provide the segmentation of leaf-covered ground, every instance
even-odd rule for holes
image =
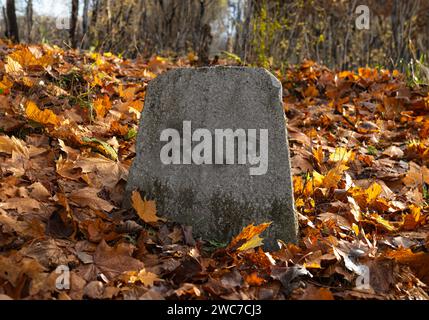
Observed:
[[[297,245],[281,243],[281,249],[275,252],[264,252],[259,245],[267,224],[248,227],[226,246],[193,238],[191,228],[160,219],[156,213],[156,204],[133,194],[134,210],[120,210],[129,167],[134,155],[135,138],[147,83],[158,74],[170,68],[193,65],[192,56],[174,61],[155,57],[149,60],[124,60],[112,54],[80,53],[47,46],[12,45],[0,42],[0,297],[18,299],[213,299],[427,299],[429,281],[428,170],[429,152],[429,100],[427,88],[409,88],[403,75],[396,72],[362,68],[357,72],[335,72],[307,61],[283,74],[277,73],[284,86],[284,106],[288,121],[296,203],[300,224],[300,241]],[[56,290],[57,266],[69,266],[71,289]]]

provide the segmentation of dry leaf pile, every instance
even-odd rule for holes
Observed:
[[[429,281],[428,200],[429,168],[429,98],[427,88],[409,88],[403,75],[396,72],[362,68],[356,72],[335,72],[307,61],[278,75],[284,85],[284,106],[287,117],[292,158],[294,189],[301,230],[301,242],[295,245],[280,242],[281,249],[265,253],[261,248],[263,233],[270,223],[247,227],[228,244],[224,245],[193,238],[191,228],[163,220],[156,212],[156,203],[133,194],[132,201],[135,210],[124,211],[120,207],[130,164],[135,154],[134,144],[147,83],[158,74],[170,68],[192,65],[186,58],[173,61],[158,57],[147,60],[128,61],[109,53],[79,53],[48,46],[13,45],[0,42],[0,297],[18,299],[329,299],[427,299]],[[64,291],[56,287],[58,265],[70,269],[70,288]]]

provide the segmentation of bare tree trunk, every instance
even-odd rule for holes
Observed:
[[[93,0],[91,21],[91,25],[94,26],[96,25],[98,16],[99,4],[99,0]]]
[[[211,34],[211,28],[209,24],[203,24],[203,20],[205,16],[206,7],[206,3],[204,0],[200,0],[199,16],[197,20],[196,30],[195,31],[199,36],[196,42],[194,42],[194,46],[196,45],[197,54],[199,58],[199,63],[202,65],[208,65],[210,61],[209,59],[210,47],[213,38]]]
[[[8,25],[8,36],[11,40],[15,42],[19,42],[19,34],[17,21],[15,9],[15,1],[13,0],[7,0],[6,3],[6,10]]]
[[[27,43],[30,43],[31,41],[31,34],[33,23],[33,5],[32,0],[27,0],[26,13],[26,33]]]
[[[198,55],[200,64],[203,65],[208,65],[210,62],[210,48],[213,38],[211,34],[211,28],[209,24],[205,24],[202,29],[201,34],[201,39],[200,39]]]
[[[78,12],[79,0],[72,0],[71,19],[69,34],[70,36],[70,43],[73,48],[76,48],[77,46],[77,40],[76,33],[78,16]]]
[[[106,10],[107,12],[107,29],[106,31],[109,35],[112,30],[112,16],[111,5],[111,1],[109,0],[107,0]]]
[[[82,17],[82,35],[83,33],[82,45],[83,47],[87,47],[84,45],[87,41],[88,34],[87,36],[88,30],[88,14],[89,0],[84,0],[83,10]]]
[[[252,17],[254,13],[256,5],[255,0],[251,0],[251,1],[247,3],[247,7],[245,9],[245,19],[241,26],[242,30],[241,31],[241,40],[238,44],[237,42],[237,47],[236,49],[242,61],[246,61],[250,52],[250,45],[249,41],[251,29],[251,23]]]
[[[2,6],[2,12],[5,25],[5,32],[4,34],[7,39],[9,36],[9,25],[7,17],[6,10],[4,6]]]
[[[92,0],[91,9],[91,14],[90,25],[93,28],[89,28],[88,31],[86,44],[88,45],[92,45],[95,39],[97,39],[98,35],[97,25],[100,7],[100,0]]]
[[[141,54],[139,46],[139,43],[146,41],[147,35],[146,29],[147,17],[147,11],[145,2],[141,1],[143,2],[140,2],[139,14],[139,18],[137,19],[138,23],[137,22],[136,27],[135,34],[137,37],[135,45],[137,52],[137,54]]]

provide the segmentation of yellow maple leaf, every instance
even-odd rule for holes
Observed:
[[[263,246],[263,238],[259,237],[259,235],[256,235],[250,239],[237,249],[239,251],[244,251],[261,246],[262,244]]]
[[[23,73],[23,69],[20,63],[8,56],[6,59],[6,63],[7,62],[4,66],[6,74],[17,75]]]
[[[365,190],[365,191],[367,198],[367,202],[370,203],[371,203],[378,198],[382,191],[382,187],[378,183],[374,182],[369,188]]]
[[[254,227],[253,223],[247,226],[242,230],[240,234],[233,239],[228,247],[230,249],[234,249],[238,246],[238,251],[243,251],[260,246],[264,243],[262,241],[263,239],[258,236],[272,223],[271,222],[263,223]]]
[[[132,204],[137,213],[142,220],[147,223],[151,224],[155,223],[160,220],[165,221],[166,219],[161,218],[156,215],[156,205],[155,201],[151,200],[143,200],[141,197],[140,193],[138,191],[134,191],[133,190],[131,200],[132,198]]]
[[[313,171],[313,181],[314,187],[318,187],[322,185],[324,178],[324,176],[323,175],[318,173],[317,171]]]
[[[156,281],[161,281],[163,280],[159,279],[157,275],[151,272],[146,271],[145,269],[141,269],[138,273],[135,271],[130,271],[125,274],[129,277],[128,282],[129,283],[133,284],[137,282],[141,282],[144,285],[149,287],[153,286],[155,280]]]
[[[337,147],[334,152],[330,154],[329,159],[330,161],[335,162],[339,162],[346,163],[354,158],[354,153],[350,150],[351,151],[347,151],[347,149],[342,147]]]
[[[44,125],[50,124],[56,126],[60,125],[60,121],[57,117],[57,115],[50,110],[48,109],[40,110],[37,106],[33,101],[28,101],[26,107],[26,114],[27,118],[40,123]]]
[[[348,169],[348,167],[342,164],[339,164],[329,171],[328,172],[323,180],[323,187],[328,188],[336,188],[339,182],[344,171]]]

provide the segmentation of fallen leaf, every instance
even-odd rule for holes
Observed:
[[[183,233],[181,229],[176,227],[175,227],[173,231],[168,236],[172,241],[173,245],[175,243],[177,243],[183,240]]]
[[[343,172],[348,169],[348,167],[342,164],[337,164],[333,169],[329,170],[324,179],[323,178],[323,182],[322,186],[325,188],[336,188],[341,179]]]
[[[40,110],[37,106],[33,101],[28,101],[26,107],[26,114],[27,118],[40,123],[44,125],[48,125],[48,124],[56,126],[59,126],[60,122],[55,113],[48,109]]]
[[[399,147],[393,146],[391,146],[384,150],[382,154],[385,155],[386,155],[392,158],[402,158],[404,154],[404,153]]]
[[[393,258],[401,263],[409,266],[423,282],[429,285],[429,254],[424,252],[413,253],[410,249],[401,249],[397,251],[392,251],[386,256]]]
[[[30,189],[30,196],[35,199],[39,201],[46,201],[51,195],[51,193],[47,190],[43,184],[39,182],[36,182],[34,183],[27,188]]]
[[[330,154],[329,159],[330,161],[335,162],[341,162],[345,164],[346,163],[354,158],[354,154],[353,151],[347,151],[347,149],[342,147],[337,147],[334,152]]]
[[[246,283],[252,286],[258,286],[262,285],[265,281],[263,278],[259,277],[257,272],[254,272],[249,275],[248,274],[245,278]]]
[[[118,156],[116,151],[107,143],[96,138],[92,138],[84,137],[82,139],[83,144],[90,146],[104,155],[115,161],[118,160]]]
[[[379,184],[375,183],[373,183],[365,192],[367,197],[367,201],[369,204],[376,200],[379,196],[383,190],[382,191],[382,187]]]
[[[311,285],[306,288],[304,295],[300,299],[307,300],[334,300],[334,297],[332,293],[329,288],[318,288],[312,285]]]
[[[0,135],[0,152],[3,152],[8,154],[12,154],[12,152],[16,152],[28,158],[30,157],[29,151],[24,141],[17,138],[13,136],[11,137],[3,135]]]
[[[124,272],[132,270],[140,270],[144,268],[144,266],[142,262],[132,257],[133,247],[128,244],[122,243],[117,244],[115,247],[110,247],[103,239],[98,246],[93,257],[95,265],[110,279],[120,275]]]
[[[69,196],[69,200],[73,202],[76,205],[82,207],[89,207],[95,210],[103,210],[109,212],[115,207],[105,200],[98,197],[97,193],[101,191],[95,188],[87,187],[82,189],[72,191]]]
[[[34,219],[21,221],[18,220],[14,217],[9,216],[6,211],[0,208],[0,223],[4,226],[8,227],[19,235],[23,237],[29,237],[38,238],[43,237],[45,233],[45,229],[43,224],[39,221]]]
[[[132,194],[131,198],[132,200],[132,204],[138,215],[143,221],[149,224],[151,224],[155,223],[159,221],[166,221],[166,219],[158,217],[156,214],[156,204],[154,200],[143,200],[140,195],[141,194],[137,191],[133,191]]]
[[[88,283],[83,290],[83,295],[91,299],[98,299],[102,298],[104,290],[104,286],[102,282],[100,281],[92,281]]]
[[[105,94],[102,98],[98,98],[94,101],[93,106],[96,112],[97,116],[97,118],[101,119],[105,117],[106,113],[111,109],[112,104],[108,96],[106,95]]]
[[[152,287],[155,281],[160,281],[160,280],[157,275],[151,272],[146,271],[145,269],[141,269],[140,271],[136,272],[137,271],[126,272],[126,274],[125,275],[129,277],[128,279],[128,283],[135,284],[133,283],[139,282],[148,287]]]
[[[233,239],[228,247],[228,249],[232,251],[234,250],[243,251],[260,246],[264,243],[262,241],[263,239],[258,236],[272,223],[271,222],[263,223],[259,225],[255,226],[252,224],[247,226],[242,230],[240,234]]]
[[[121,179],[126,181],[128,173],[128,169],[120,162],[114,161],[101,155],[97,155],[93,157],[89,157],[79,156],[77,160],[74,163],[74,168],[81,168],[81,173],[93,173],[102,184],[103,186],[114,187]]]
[[[9,56],[6,59],[7,63],[4,65],[5,71],[6,73],[16,77],[17,76],[21,74],[23,74],[23,69],[20,63],[16,61]]]
[[[20,213],[24,213],[37,212],[40,208],[40,204],[37,200],[29,198],[12,198],[8,199],[4,202],[0,203],[0,208],[6,209],[15,209]]]
[[[180,297],[184,295],[189,295],[198,297],[201,296],[201,291],[198,287],[193,284],[189,283],[185,283],[183,286],[178,289],[174,291],[178,297]]]

